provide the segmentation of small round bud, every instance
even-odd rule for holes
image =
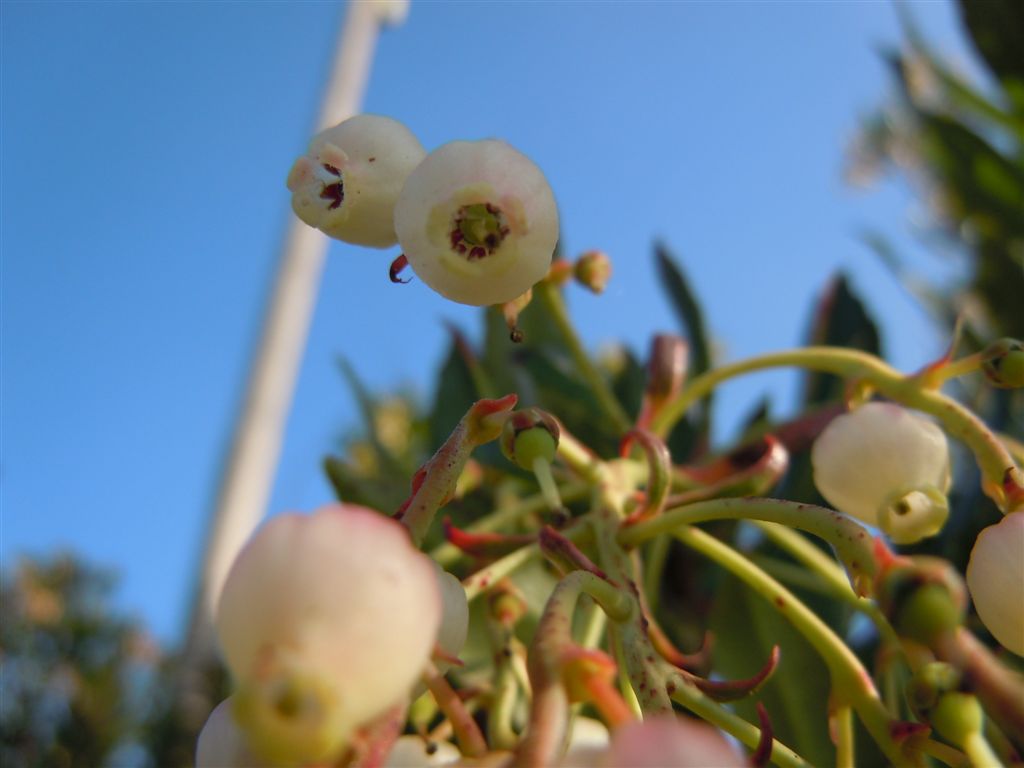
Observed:
[[[877,595],[880,606],[899,634],[929,646],[941,635],[953,631],[962,624],[966,609],[966,590],[959,576],[946,561],[938,558],[919,556],[893,566],[881,574],[877,588]]]
[[[914,714],[923,721],[927,722],[930,718],[930,713],[942,696],[948,692],[958,690],[961,683],[961,674],[953,665],[943,662],[931,662],[924,665],[916,671],[907,686],[907,700]]]
[[[944,522],[949,507],[940,498],[948,488],[950,475],[948,445],[943,431],[932,422],[891,403],[871,402],[834,419],[816,440],[812,449],[814,480],[819,492],[836,508],[871,525],[880,526],[898,543],[908,544],[938,532]]]
[[[611,277],[612,269],[612,264],[608,254],[598,250],[590,250],[581,255],[574,264],[573,273],[576,281],[596,294],[602,293]]]
[[[413,270],[431,289],[456,302],[479,306],[500,304],[518,298],[547,274],[559,235],[558,216],[553,194],[540,169],[528,158],[501,140],[455,141],[434,150],[409,176],[395,206],[394,223],[400,244]]]
[[[425,150],[413,134],[402,124],[390,118],[376,115],[357,115],[316,135],[312,140],[307,154],[297,159],[289,174],[286,185],[292,192],[292,206],[297,216],[309,225],[336,239],[355,244],[386,249],[397,242],[394,225],[394,206],[407,177],[425,156]]]
[[[1015,388],[1024,387],[1024,343],[1018,340],[1009,338],[1003,338],[992,343],[982,353],[983,360],[982,367],[985,375],[989,382],[998,388]]]
[[[380,715],[408,694],[433,652],[443,611],[434,562],[413,547],[406,529],[399,523],[372,510],[351,505],[329,505],[310,515],[284,514],[269,520],[243,548],[227,577],[217,610],[216,627],[226,665],[239,686],[235,714],[255,752],[276,762],[331,761],[354,729]]]
[[[966,572],[967,585],[979,617],[1000,644],[1017,655],[1024,656],[1024,512],[1013,512],[994,525],[987,527],[980,532],[971,553]]]
[[[537,458],[549,462],[555,458],[560,432],[557,422],[548,413],[536,408],[530,408],[513,413],[505,422],[500,439],[500,446],[503,454],[520,468],[531,471]]]
[[[961,692],[950,692],[941,696],[938,702],[931,712],[929,722],[942,737],[958,747],[962,747],[969,738],[982,730],[984,723],[984,712],[977,698],[973,694]]]

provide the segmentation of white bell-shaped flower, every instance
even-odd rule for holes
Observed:
[[[442,600],[442,616],[440,629],[437,638],[437,646],[447,656],[457,658],[467,639],[469,619],[469,610],[465,590],[461,582],[453,575],[435,564],[435,569]]]
[[[603,768],[664,768],[669,765],[675,768],[746,768],[748,761],[733,748],[719,731],[708,724],[687,719],[662,716],[625,724],[614,731],[610,747],[597,764]]]
[[[950,480],[948,443],[938,425],[895,404],[873,401],[834,419],[816,440],[812,449],[814,481],[820,493],[837,509],[883,530],[898,544],[908,544],[938,533],[948,516],[948,504],[945,496]]]
[[[232,716],[233,698],[229,697],[218,705],[209,716],[198,737],[195,760],[195,768],[268,768],[268,764],[258,758],[249,750],[244,734],[238,727]]]
[[[402,249],[416,275],[437,292],[454,301],[479,306],[505,303],[522,295],[547,274],[559,233],[558,215],[552,191],[540,169],[524,155],[501,140],[455,141],[436,149],[411,173],[395,206],[395,227]]]
[[[419,141],[403,124],[391,118],[374,115],[357,115],[316,135],[312,140],[307,154],[297,159],[289,174],[286,185],[292,192],[292,207],[300,219],[330,236],[349,243],[379,248],[390,247],[397,242],[394,227],[394,205],[411,171],[422,161],[426,153]]]
[[[216,626],[225,661],[239,687],[233,712],[254,752],[266,759],[287,764],[330,760],[343,748],[352,730],[380,715],[407,696],[426,665],[436,641],[442,613],[441,597],[433,561],[414,548],[405,528],[392,519],[360,506],[330,505],[310,515],[286,514],[270,519],[241,551],[228,576],[217,609]]]
[[[995,638],[1007,649],[1020,656],[1024,656],[1024,512],[1015,512],[1005,517],[997,524],[987,527],[980,532],[971,553],[966,573],[967,585],[979,617]]]

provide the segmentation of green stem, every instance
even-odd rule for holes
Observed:
[[[864,526],[852,518],[837,512],[812,505],[773,499],[742,498],[738,499],[720,499],[696,503],[668,510],[655,519],[622,528],[618,536],[619,544],[632,547],[657,536],[674,531],[678,526],[715,520],[734,519],[758,520],[776,523],[807,531],[831,544],[837,555],[844,564],[858,593],[866,593],[877,569],[874,552],[874,538]]]
[[[909,761],[890,732],[891,720],[876,691],[867,672],[853,653],[833,631],[794,595],[735,550],[699,529],[683,526],[674,531],[674,535],[687,546],[702,553],[743,581],[764,598],[802,634],[821,656],[829,669],[836,706],[853,706],[871,735],[894,765],[907,765]]]
[[[499,559],[466,578],[462,582],[466,595],[467,601],[471,602],[484,593],[492,586],[531,560],[540,556],[540,547],[536,544],[529,544]]]
[[[672,699],[707,722],[726,732],[751,749],[756,749],[760,741],[761,733],[760,729],[708,697],[689,681],[677,672],[672,672],[670,690]],[[810,768],[811,764],[806,761],[790,747],[775,739],[772,746],[771,761],[782,768]]]
[[[983,732],[979,730],[970,734],[965,738],[962,746],[974,767],[981,768],[1002,768],[1003,764],[985,738]]]
[[[780,524],[760,521],[754,521],[754,525],[761,529],[770,540],[803,564],[820,579],[819,583],[827,593],[839,599],[868,616],[875,625],[882,639],[890,649],[898,649],[902,647],[897,634],[877,604],[870,600],[855,594],[843,569],[833,560],[799,533],[791,528]]]
[[[631,427],[631,421],[610,388],[607,382],[591,361],[583,346],[569,317],[562,294],[550,281],[544,280],[534,286],[534,298],[540,300],[547,309],[560,333],[578,370],[590,387],[606,417],[612,422],[619,433],[626,433]]]
[[[666,405],[652,423],[651,430],[663,438],[692,404],[705,396],[719,384],[741,374],[775,367],[796,366],[841,376],[848,379],[866,382],[890,399],[935,416],[950,434],[963,441],[973,452],[985,478],[984,490],[1004,512],[1008,511],[1006,495],[1001,488],[1007,471],[1015,471],[1020,483],[1020,470],[1004,446],[972,412],[956,401],[936,391],[922,387],[921,381],[904,375],[874,356],[857,350],[829,347],[809,347],[755,357],[709,371],[691,381],[679,396]]]
[[[549,597],[538,625],[528,655],[529,676],[534,694],[526,733],[517,756],[518,764],[525,766],[545,766],[554,764],[566,739],[569,722],[569,696],[562,678],[564,659],[576,646],[571,635],[572,618],[581,594],[588,594],[616,621],[627,620],[633,612],[632,598],[618,587],[588,571],[572,571],[560,580]]]
[[[836,768],[855,768],[855,748],[852,709],[848,706],[843,706],[836,709],[832,716],[835,730]]]

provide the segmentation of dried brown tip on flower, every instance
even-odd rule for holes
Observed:
[[[574,264],[573,273],[576,281],[596,294],[603,292],[612,274],[612,266],[610,258],[607,254],[599,250],[590,250],[581,255]]]

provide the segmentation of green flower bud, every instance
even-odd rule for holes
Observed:
[[[539,459],[550,463],[555,457],[560,432],[557,422],[549,414],[536,408],[530,408],[515,413],[506,420],[500,440],[500,446],[503,453],[507,458],[521,468],[530,471],[534,469],[535,462]]]
[[[960,747],[972,736],[982,730],[984,723],[984,713],[981,705],[973,694],[960,692],[950,692],[942,695],[930,716],[930,723],[943,738]]]
[[[958,690],[961,682],[961,676],[958,670],[950,664],[943,662],[933,662],[924,665],[917,670],[907,686],[907,699],[912,710],[919,719],[926,722],[930,720],[930,713],[943,695],[949,692]]]
[[[998,388],[1015,388],[1024,387],[1024,343],[1018,340],[1009,338],[1003,338],[994,342],[987,347],[982,354],[983,358],[982,367],[987,380]]]
[[[931,645],[940,635],[952,631],[962,624],[966,609],[966,589],[959,576],[945,560],[929,557],[909,558],[907,563],[895,565],[881,575],[878,587],[879,604],[899,634],[926,645]]]

